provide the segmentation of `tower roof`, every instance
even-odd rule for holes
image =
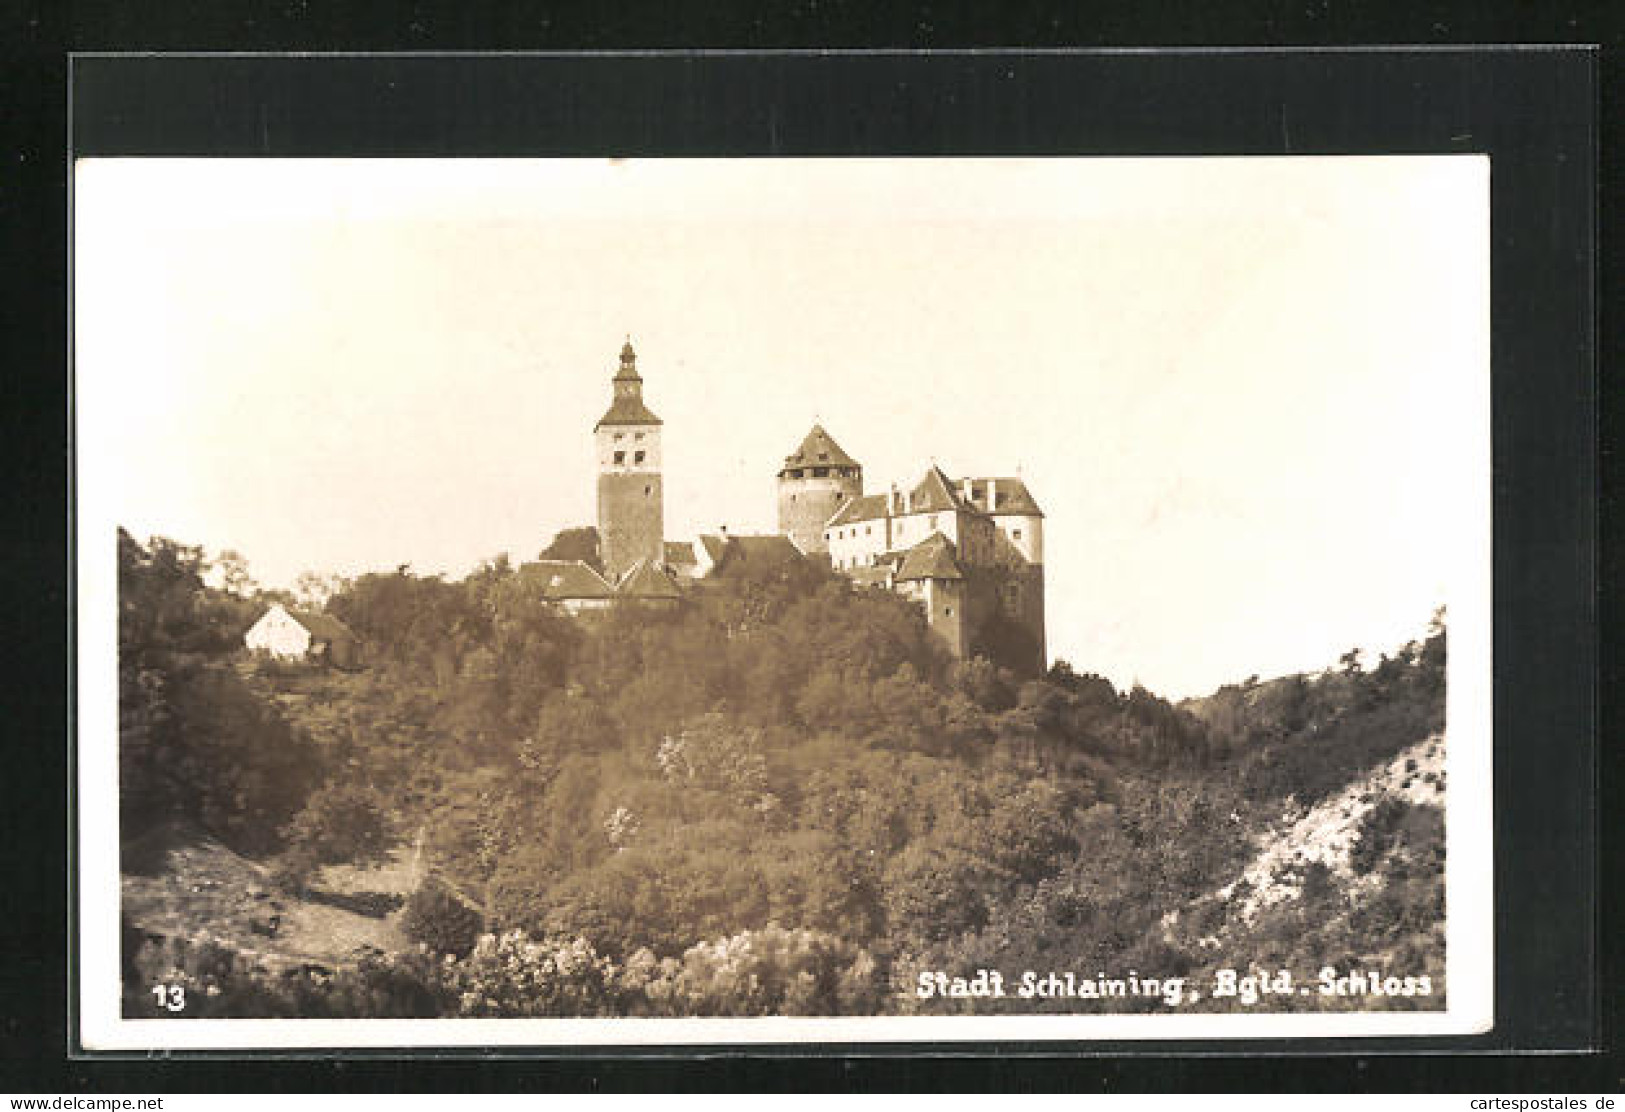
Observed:
[[[628,337],[621,350],[619,369],[614,377],[614,395],[610,406],[595,426],[595,431],[606,425],[658,426],[663,423],[642,401],[642,380],[636,369],[636,354]]]
[[[640,378],[636,368],[636,353],[628,337],[620,353],[620,366],[615,378],[621,380]]]
[[[858,467],[862,466],[843,450],[820,424],[815,424],[795,451],[785,459],[785,469],[815,466]]]
[[[616,397],[594,428],[606,425],[639,425],[658,426],[664,423],[649,410],[639,397]]]

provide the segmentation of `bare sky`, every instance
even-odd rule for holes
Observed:
[[[631,333],[650,406],[664,419],[668,536],[774,528],[773,473],[816,418],[863,464],[870,490],[914,479],[934,460],[951,474],[1023,474],[1047,516],[1050,655],[1177,698],[1247,677],[1325,666],[1352,645],[1385,650],[1419,633],[1467,563],[1488,560],[1488,160],[1443,158],[895,160],[88,160],[75,177],[75,335],[82,528],[125,527],[244,554],[261,583],[286,586],[304,569],[352,574],[401,565],[458,576],[499,551],[530,559],[558,529],[595,520],[592,426],[607,404],[619,345]]]

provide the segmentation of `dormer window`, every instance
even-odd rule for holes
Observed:
[[[829,457],[827,452],[820,452],[818,455],[819,460],[823,461],[827,461]]]

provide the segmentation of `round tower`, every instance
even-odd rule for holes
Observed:
[[[787,456],[778,476],[778,529],[804,553],[828,552],[824,526],[835,513],[848,502],[863,495],[862,466],[846,453],[820,425],[815,424],[795,452]]]

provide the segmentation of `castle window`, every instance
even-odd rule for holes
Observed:
[[[828,452],[820,452],[817,457],[821,460],[828,460]]]
[[[800,479],[802,476],[802,471],[799,469],[792,469],[787,472],[787,477],[793,479]]]
[[[865,526],[865,535],[867,536],[872,535],[872,526]]]
[[[616,451],[614,454],[614,463],[617,465],[621,465],[625,463],[626,451]]]
[[[614,440],[619,441],[623,440],[625,436],[625,432],[615,432],[614,435]]]
[[[944,616],[951,617],[953,613],[952,607],[944,607]]]
[[[938,528],[938,515],[932,514],[929,518],[929,527],[934,530]]]
[[[642,450],[635,451],[634,462],[640,464],[645,461],[646,453]]]
[[[644,489],[644,494],[646,497],[652,495],[652,486],[646,485]]]
[[[826,467],[813,467],[813,477],[827,477],[829,469]]]
[[[644,432],[636,432],[634,438],[636,440],[641,442],[644,438]]]

